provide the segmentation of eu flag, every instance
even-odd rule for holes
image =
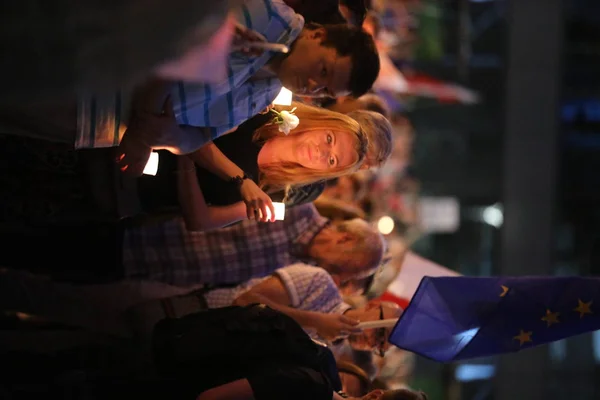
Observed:
[[[392,331],[388,341],[401,348],[440,362],[446,362],[513,352],[548,343],[583,333],[600,329],[600,278],[571,277],[424,277],[409,305]]]

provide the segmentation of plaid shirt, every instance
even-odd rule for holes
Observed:
[[[280,81],[272,74],[261,70],[273,56],[273,52],[265,52],[256,58],[238,53],[231,53],[228,65],[228,76],[226,80],[217,84],[204,84],[181,82],[174,86],[171,94],[175,114],[180,124],[202,127],[210,127],[210,135],[199,135],[196,147],[200,147],[209,140],[214,139],[262,111],[272,103],[282,87]],[[80,99],[78,114],[78,136],[76,140],[76,148],[117,146],[124,132],[126,120],[129,114],[131,93],[123,92],[106,96],[93,96]],[[246,0],[242,6],[233,11],[238,23],[263,35],[268,42],[284,44],[290,46],[297,38],[304,26],[304,19],[281,0]]]
[[[127,229],[124,235],[123,252],[123,261],[125,276],[133,279],[157,281],[181,287],[188,287],[200,284],[237,284],[254,278],[267,276],[277,269],[301,260],[305,257],[308,245],[329,221],[325,218],[321,217],[312,203],[287,209],[285,220],[271,223],[258,223],[248,220],[226,228],[205,232],[191,232],[187,230],[182,219],[178,217],[164,222]]]
[[[344,303],[338,288],[329,273],[321,268],[300,263],[277,269],[273,274],[281,280],[291,300],[290,306],[298,310],[342,314],[351,307]],[[214,308],[230,306],[236,298],[268,278],[257,278],[249,281],[234,288],[223,288],[212,290],[204,295],[208,308]]]

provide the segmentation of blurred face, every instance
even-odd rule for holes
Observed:
[[[324,194],[332,198],[348,202],[354,202],[355,192],[354,185],[352,179],[348,176],[342,176],[338,178],[336,185],[329,186],[325,189]]]
[[[348,96],[349,97],[338,98],[335,104],[333,104],[327,108],[333,111],[340,112],[338,113],[346,114],[353,111],[359,110],[364,108],[364,107],[361,101],[352,97]]]
[[[337,170],[350,167],[358,162],[359,156],[356,150],[357,139],[356,136],[348,132],[328,130],[311,130],[292,136],[287,136],[293,143],[283,149],[288,152],[281,156],[281,157],[301,165],[305,168],[310,169],[323,171],[330,170]]]
[[[351,335],[348,339],[351,347],[356,350],[371,351],[378,355],[383,355],[391,345],[387,340],[391,332],[392,328],[377,328],[373,329],[367,329],[360,333]],[[359,313],[358,320],[365,321],[381,320],[391,318],[398,318],[401,313],[400,309],[371,302]],[[357,318],[357,314],[352,314],[352,318]]]
[[[340,283],[344,283],[352,279],[361,279],[370,275],[375,272],[373,268],[365,268],[369,265],[365,260],[365,255],[355,249],[363,243],[359,243],[361,239],[355,234],[348,231],[344,224],[334,222],[322,230],[312,241],[309,250],[309,256],[316,261],[318,265],[328,270],[331,274],[335,274]],[[371,229],[369,225],[365,220],[352,220],[353,225],[352,229]],[[366,226],[364,228],[359,228],[358,224]]]
[[[349,86],[352,64],[349,56],[339,58],[336,49],[322,46],[321,43],[325,36],[325,30],[320,28],[315,30],[305,29],[292,47],[287,57],[282,60],[277,70],[277,75],[283,85],[297,95],[309,97],[335,97],[349,94]]]

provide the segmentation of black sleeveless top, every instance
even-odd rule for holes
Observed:
[[[138,179],[138,191],[142,205],[145,211],[173,211],[179,208],[177,193],[177,181],[175,173],[177,169],[177,156],[167,151],[159,151],[160,156],[157,176],[150,176],[146,175]],[[257,183],[259,178],[258,157],[262,145],[253,141],[253,135],[258,128],[271,121],[273,115],[267,114],[259,114],[240,125],[236,131],[216,139],[212,142],[234,163]],[[242,201],[238,185],[230,183],[202,168],[196,167],[199,184],[207,204],[218,206],[230,205]],[[313,201],[324,191],[324,183],[321,182],[298,188],[294,188],[288,196],[286,203],[288,207]],[[274,202],[281,202],[286,195],[283,191],[268,193]]]

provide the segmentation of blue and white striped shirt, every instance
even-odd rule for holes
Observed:
[[[272,103],[282,87],[281,82],[272,74],[262,69],[274,55],[266,52],[257,57],[234,52],[230,55],[228,65],[228,77],[222,82],[215,84],[206,84],[179,82],[174,86],[171,94],[175,114],[180,124],[210,128],[210,137],[199,138],[197,148],[209,140],[214,139],[262,111]],[[130,100],[130,93],[121,93],[103,98],[97,97],[81,99],[79,104],[77,148],[117,146],[125,130],[126,118],[129,114]],[[247,0],[233,12],[238,23],[263,35],[268,42],[284,44],[290,46],[300,34],[304,25],[304,19],[281,0]]]

